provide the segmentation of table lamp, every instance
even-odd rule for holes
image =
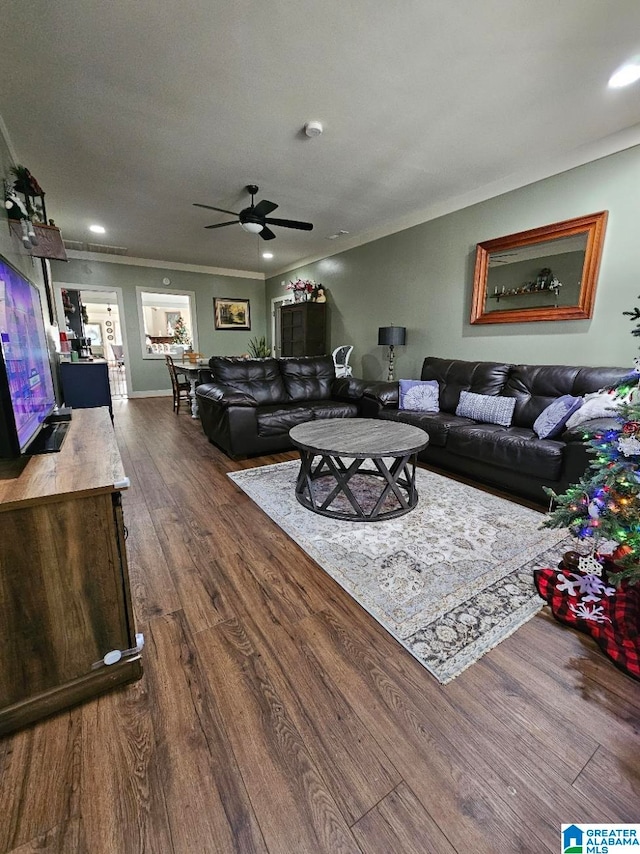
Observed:
[[[393,326],[380,327],[378,331],[378,345],[389,346],[389,361],[387,381],[394,381],[394,347],[400,345],[405,345],[406,341],[406,327],[397,327]]]

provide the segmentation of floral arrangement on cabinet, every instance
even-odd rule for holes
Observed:
[[[296,302],[307,301],[311,298],[312,294],[320,287],[317,283],[312,280],[307,280],[299,278],[294,281],[291,281],[284,287],[288,290],[292,291]]]

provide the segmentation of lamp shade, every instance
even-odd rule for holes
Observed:
[[[406,327],[389,326],[387,327],[379,327],[378,334],[378,345],[383,345],[387,346],[392,345],[405,345],[406,339]]]

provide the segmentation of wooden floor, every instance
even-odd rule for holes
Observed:
[[[616,670],[588,640],[541,613],[447,686],[441,686],[327,576],[225,476],[229,470],[291,458],[289,454],[234,464],[210,444],[186,411],[173,416],[169,398],[116,402],[115,426],[131,486],[124,499],[131,580],[139,630],[146,635],[143,680],[0,741],[0,852],[91,854],[224,854],[228,852],[412,854],[510,854],[558,852],[562,822],[638,822],[640,815],[640,685]]]

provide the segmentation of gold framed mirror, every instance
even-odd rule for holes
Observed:
[[[470,323],[475,324],[560,320],[588,319],[592,316],[608,211],[597,213],[514,234],[477,244]]]

